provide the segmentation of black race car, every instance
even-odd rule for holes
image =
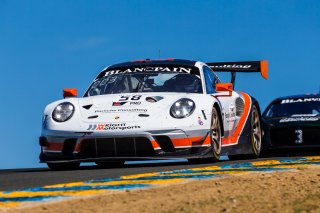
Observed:
[[[320,94],[309,94],[305,95],[301,95],[278,98],[271,102],[264,112],[262,116],[264,134],[263,139],[263,144],[264,150],[268,150],[294,148],[298,148],[303,147],[308,149],[312,147],[320,147]]]

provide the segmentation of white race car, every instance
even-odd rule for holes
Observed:
[[[95,162],[100,166],[118,165],[130,160],[186,158],[190,161],[209,159],[215,161],[219,159],[220,155],[228,155],[231,159],[247,157],[258,157],[260,153],[262,133],[260,122],[260,110],[258,102],[246,93],[233,91],[236,72],[261,72],[262,77],[267,78],[267,61],[207,63],[186,60],[169,59],[165,60],[141,60],[117,64],[108,67],[99,74],[82,97],[77,98],[77,89],[64,89],[64,99],[53,102],[45,108],[43,119],[42,132],[39,142],[41,147],[40,161],[47,163],[48,167],[54,169],[75,169],[83,162]],[[231,83],[222,83],[215,72],[232,72]]]

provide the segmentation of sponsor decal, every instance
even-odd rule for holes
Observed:
[[[235,64],[231,65],[223,64],[225,65],[213,65],[209,67],[214,68],[234,68],[243,69],[247,69],[251,68],[251,65],[243,65],[237,64],[239,65]]]
[[[140,105],[141,103],[141,101],[132,101],[130,102],[113,102],[112,106],[122,106],[126,104],[127,103],[129,103],[129,105]]]
[[[292,117],[313,117],[318,115],[316,114],[296,114],[294,115],[290,116]]]
[[[128,102],[113,102],[112,106],[121,106],[127,103]]]
[[[235,117],[237,115],[233,112],[229,113],[227,113],[225,114],[225,118]]]
[[[284,118],[279,121],[280,123],[291,122],[295,122],[302,121],[300,122],[313,121],[318,121],[319,119],[319,117],[293,117],[289,118]]]
[[[199,125],[203,125],[204,124],[200,117],[198,117],[198,123]]]
[[[137,125],[126,126],[128,125],[125,123],[100,123],[98,124],[90,124],[87,130],[89,131],[89,130],[93,131],[94,130],[98,131],[115,130],[125,130],[136,129],[140,129],[141,127]]]
[[[139,101],[142,96],[140,95],[134,95],[132,96],[121,96],[117,101],[113,102],[112,106],[121,106],[127,103],[130,103],[130,105],[140,105],[141,103],[141,101]]]
[[[127,113],[125,112],[132,113],[144,113],[148,111],[147,109],[133,108],[135,109],[109,109],[99,110],[95,110],[95,113],[99,113],[103,114],[104,113]]]
[[[141,103],[141,101],[133,101],[135,102],[130,102],[130,105],[140,105]]]
[[[167,66],[163,67],[159,66],[160,67],[143,67],[137,68],[139,67],[124,69],[126,70],[108,70],[105,72],[105,76],[112,75],[120,73],[125,73],[142,72],[172,72],[187,73],[191,73],[192,69],[193,68],[181,67],[171,67]]]
[[[285,99],[281,101],[281,104],[295,103],[310,102],[320,102],[320,98],[302,98],[298,99]]]

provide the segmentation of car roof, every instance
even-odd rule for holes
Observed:
[[[180,65],[189,66],[193,66],[195,65],[197,61],[188,60],[182,59],[174,59],[168,58],[170,59],[153,60],[147,59],[141,60],[137,60],[126,62],[115,64],[110,66],[103,70],[105,70],[114,69],[120,67],[128,67],[140,65]]]
[[[276,103],[286,99],[296,99],[313,98],[320,98],[320,94],[318,93],[312,93],[314,94],[309,93],[311,94],[307,94],[293,95],[289,96],[279,97],[270,102],[264,111],[262,115],[263,116],[265,116],[266,113],[272,105],[276,104]]]
[[[170,59],[156,60],[151,60],[147,59],[143,60],[138,60],[121,63],[111,65],[102,70],[98,76],[95,78],[98,79],[104,76],[108,72],[117,72],[121,70],[127,71],[125,70],[129,69],[128,70],[132,67],[147,67],[168,66],[177,66],[182,68],[187,67],[193,69],[193,75],[195,71],[197,73],[200,75],[200,70],[195,66],[198,61],[194,61],[181,59],[174,59],[168,58]]]
[[[320,94],[318,93],[311,93],[309,94],[304,94],[296,95],[288,96],[280,97],[276,98],[273,102],[278,100],[289,99],[293,99],[308,98],[319,98],[320,96]]]

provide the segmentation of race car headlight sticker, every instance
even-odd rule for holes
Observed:
[[[64,103],[59,104],[54,110],[52,114],[52,118],[57,122],[63,122],[69,120],[72,116],[74,112],[74,108],[73,104],[72,104],[68,102],[64,102]]]
[[[170,113],[172,117],[177,118],[184,118],[190,116],[193,112],[195,108],[195,102],[190,99],[184,98],[177,101],[171,106]]]

